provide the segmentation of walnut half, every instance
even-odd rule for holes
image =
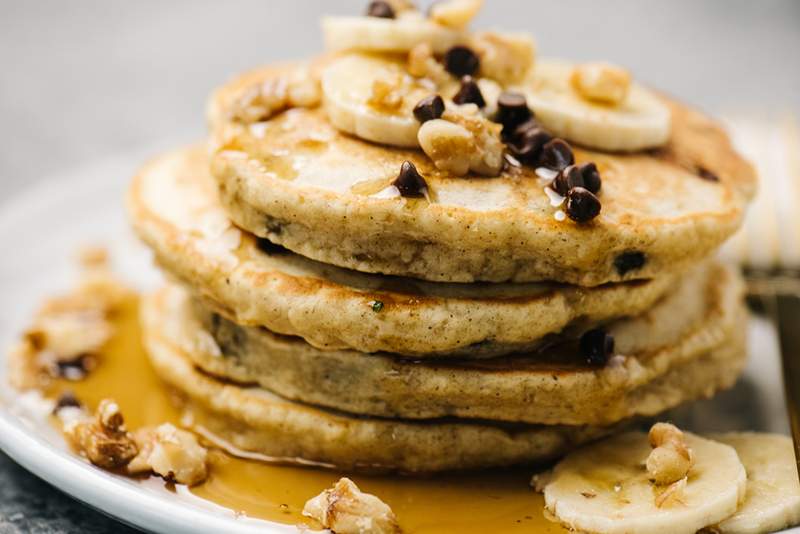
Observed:
[[[693,457],[691,449],[687,445],[683,432],[673,425],[668,423],[657,423],[650,428],[649,439],[652,450],[646,461],[646,468],[651,479],[658,485],[666,485],[674,483],[686,477],[693,463]]]
[[[132,435],[126,431],[123,418],[118,406],[113,400],[105,399],[99,405],[96,416],[92,418],[87,417],[73,420],[65,425],[64,430],[67,437],[78,450],[93,464],[106,469],[114,469],[126,466],[138,453],[138,449]]]
[[[177,428],[173,424],[165,423],[155,428],[146,427],[135,432],[134,438],[139,449],[139,453],[128,465],[128,472],[132,474],[142,473],[151,471],[169,480],[180,484],[195,485],[205,480],[207,476],[207,450],[199,444],[195,436],[191,433]]]
[[[361,492],[359,488],[350,479],[343,477],[330,489],[325,490],[317,496],[309,500],[304,507],[303,514],[320,522],[322,526],[331,530],[337,534],[386,534],[399,533],[400,529],[394,514],[388,505],[373,495]]]

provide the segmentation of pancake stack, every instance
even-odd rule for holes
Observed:
[[[322,22],[329,54],[309,61],[266,67],[243,75],[216,91],[209,103],[210,142],[174,151],[147,164],[134,180],[126,200],[132,224],[172,282],[142,305],[145,343],[156,371],[181,396],[186,426],[229,449],[270,458],[341,468],[418,473],[544,462],[628,424],[734,384],[745,357],[743,285],[736,271],[713,260],[715,249],[736,230],[755,187],[755,176],[713,121],[627,79],[622,96],[607,97],[622,69],[605,65],[579,66],[536,59],[531,39],[515,34],[467,31],[470,13],[438,9],[426,16],[405,3],[372,2],[369,16],[327,18]]]

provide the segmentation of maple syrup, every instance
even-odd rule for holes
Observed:
[[[279,465],[234,457],[223,450],[212,448],[209,455],[209,477],[205,482],[189,489],[194,495],[249,517],[285,524],[319,527],[318,523],[301,515],[305,501],[331,486],[342,476],[349,476],[365,491],[376,495],[389,505],[396,515],[404,533],[458,532],[462,534],[494,532],[535,533],[553,533],[566,531],[544,518],[542,497],[531,490],[529,483],[531,472],[526,468],[459,474],[435,475],[428,478],[415,478],[397,475],[384,476],[354,474],[309,467]],[[137,299],[131,299],[114,318],[117,332],[97,359],[97,366],[81,381],[54,380],[46,390],[48,396],[55,397],[64,391],[70,390],[92,411],[103,398],[114,398],[120,406],[130,430],[146,425],[156,425],[166,422],[179,423],[181,414],[176,399],[151,368],[141,342]]]

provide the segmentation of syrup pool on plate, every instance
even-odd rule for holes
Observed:
[[[279,465],[235,457],[219,449],[211,448],[209,476],[205,482],[189,489],[194,495],[249,517],[286,524],[304,525],[320,528],[314,521],[301,516],[306,501],[330,486],[342,476],[349,476],[365,491],[376,495],[391,507],[405,533],[458,532],[462,534],[493,532],[552,533],[566,531],[543,517],[543,498],[529,487],[531,469],[523,468],[463,474],[434,475],[427,478],[415,478],[397,475],[362,475],[306,467]],[[119,403],[129,429],[166,422],[179,423],[181,416],[177,401],[152,370],[141,343],[137,299],[131,299],[115,317],[116,334],[97,359],[97,366],[81,381],[55,380],[48,389],[47,396],[56,397],[61,391],[70,390],[93,411],[101,399],[111,397]]]

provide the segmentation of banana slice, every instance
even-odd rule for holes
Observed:
[[[613,106],[592,101],[579,96],[570,82],[574,66],[568,63],[550,60],[537,62],[530,77],[521,90],[526,94],[529,104],[544,127],[555,135],[584,146],[609,151],[635,151],[664,145],[669,140],[671,125],[670,109],[655,95],[636,83],[631,83],[626,97],[620,104]]]
[[[746,480],[745,470],[732,447],[687,433],[685,438],[694,458],[694,464],[687,477],[670,486],[658,486],[650,481],[644,463],[651,451],[647,434],[633,432],[620,435],[576,451],[557,464],[544,488],[546,510],[571,529],[592,533],[625,534],[635,532],[639,534],[692,534],[706,526],[717,523],[732,515],[745,494]]]
[[[744,501],[734,515],[720,523],[715,529],[721,533],[738,534],[752,534],[777,531],[800,523],[800,484],[797,477],[792,440],[787,436],[772,434],[744,433],[729,433],[710,436],[714,440],[730,445],[736,450],[748,474],[747,489]]]
[[[454,79],[438,88],[431,80],[418,79],[408,74],[404,60],[352,52],[335,60],[322,72],[321,81],[325,109],[332,125],[340,130],[368,141],[402,147],[419,147],[417,135],[421,123],[413,116],[413,108],[421,99],[432,94],[440,94],[446,101],[447,107],[452,107],[452,97],[458,91],[459,83]],[[487,103],[486,112],[491,114],[501,90],[497,83],[488,79],[479,79],[477,82]]]
[[[330,16],[322,18],[322,28],[326,50],[349,50],[373,52],[407,52],[420,43],[428,43],[436,53],[443,53],[453,46],[465,40],[465,35],[462,31],[447,27],[427,19],[418,12],[408,12],[400,14],[397,19],[387,19],[363,16]]]
[[[413,108],[422,98],[436,92],[435,88],[427,87],[405,72],[404,64],[400,61],[359,54],[350,54],[337,59],[323,71],[321,79],[324,103],[330,122],[338,129],[369,141],[403,147],[418,147],[417,134],[420,125],[413,115]]]

